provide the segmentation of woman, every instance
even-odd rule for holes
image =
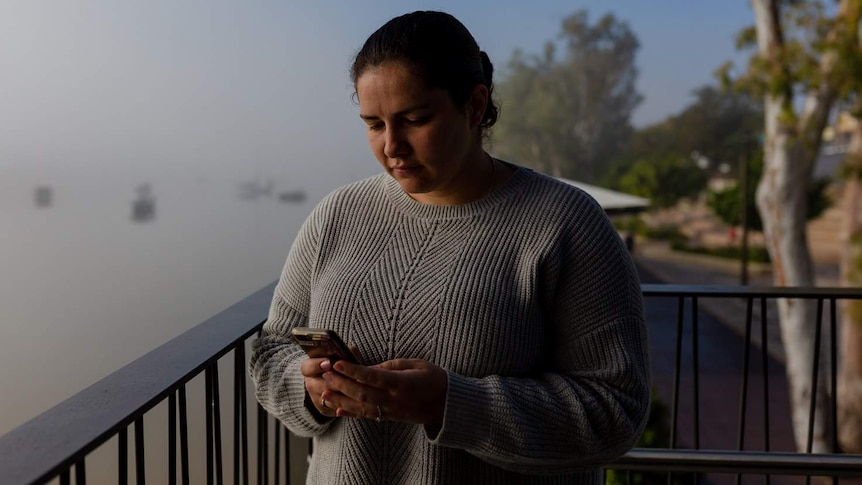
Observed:
[[[636,442],[645,421],[649,398],[647,347],[639,281],[625,247],[596,202],[579,190],[538,173],[491,157],[482,148],[483,132],[496,121],[497,111],[492,99],[492,65],[465,27],[449,14],[416,11],[390,21],[370,36],[356,57],[351,74],[370,146],[386,173],[340,188],[325,198],[306,221],[292,247],[275,293],[263,337],[255,342],[250,368],[260,403],[297,435],[315,437],[308,483],[418,484],[599,483],[601,465],[626,452]],[[307,357],[288,335],[297,325],[329,328],[357,347],[365,365]]]

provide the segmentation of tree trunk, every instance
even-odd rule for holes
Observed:
[[[841,332],[841,353],[838,392],[839,443],[844,451],[850,453],[862,453],[862,302],[854,300],[844,303],[843,310]],[[849,175],[846,179],[843,194],[845,208],[844,247],[841,264],[842,285],[852,287],[862,287],[862,206],[862,188],[859,183],[862,172],[862,121],[858,120],[853,132],[845,164],[848,168]]]
[[[776,286],[814,286],[813,268],[805,233],[806,215],[805,187],[809,179],[801,177],[799,168],[805,161],[796,144],[785,135],[767,136],[764,172],[757,189],[757,203],[764,226],[764,234],[772,262],[774,282]],[[793,299],[780,299],[778,303],[782,340],[785,349],[787,374],[791,389],[792,417],[798,451],[807,451],[816,324],[816,305],[813,300]],[[817,452],[829,452],[831,448],[829,395],[827,385],[828,359],[821,358],[819,364],[820,372],[817,385],[812,451]]]
[[[809,93],[798,119],[787,114],[793,112],[793,98],[791,80],[779,78],[778,87],[764,96],[765,139],[763,176],[758,183],[756,201],[763,222],[765,239],[772,263],[775,286],[815,286],[813,267],[805,232],[807,207],[806,189],[810,181],[820,144],[820,137],[835,97],[824,82],[819,92]],[[809,416],[812,393],[816,397],[812,442],[812,452],[827,452],[831,450],[831,436],[829,396],[827,389],[828,360],[821,358],[818,367],[817,390],[813,389],[814,346],[817,314],[814,300],[782,299],[778,301],[780,325],[786,358],[786,367],[791,394],[792,418],[797,449],[806,452],[809,437]],[[784,47],[779,0],[751,0],[755,15],[759,55],[780,70],[785,70],[781,60]],[[825,54],[820,69],[830,69],[832,61]]]

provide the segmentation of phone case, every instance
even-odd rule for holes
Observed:
[[[356,363],[360,363],[359,359],[342,340],[337,333],[331,330],[302,327],[296,327],[291,332],[292,338],[301,346],[308,356],[317,358],[324,357],[329,357],[333,363],[339,360],[344,360]]]

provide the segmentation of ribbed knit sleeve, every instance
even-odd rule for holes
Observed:
[[[267,321],[263,327],[263,336],[252,342],[252,354],[249,367],[250,375],[255,385],[257,399],[266,410],[282,422],[296,435],[306,437],[317,435],[325,431],[331,421],[311,410],[312,405],[306,402],[304,379],[298,367],[308,356],[291,340],[290,331],[293,327],[307,326],[311,287],[319,244],[319,232],[326,206],[323,202],[303,224],[290,250],[278,283],[275,289]]]
[[[638,276],[625,247],[597,204],[589,200],[577,204],[548,258],[542,266],[542,284],[549,290],[544,303],[549,329],[545,369],[529,377],[486,376],[478,378],[466,377],[450,371],[444,421],[441,429],[425,428],[434,445],[463,449],[495,466],[521,473],[556,474],[586,469],[608,462],[628,451],[638,439],[646,421],[649,399],[649,379],[646,332]]]

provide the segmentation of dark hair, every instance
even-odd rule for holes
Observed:
[[[351,71],[351,79],[355,87],[358,79],[367,69],[391,61],[408,63],[414,66],[429,88],[445,88],[454,102],[458,107],[463,107],[476,84],[484,84],[489,89],[489,100],[480,124],[483,129],[491,127],[497,121],[498,109],[493,100],[493,66],[485,52],[480,50],[474,38],[462,23],[450,14],[433,11],[418,11],[394,18],[382,26],[368,38],[355,58]]]

